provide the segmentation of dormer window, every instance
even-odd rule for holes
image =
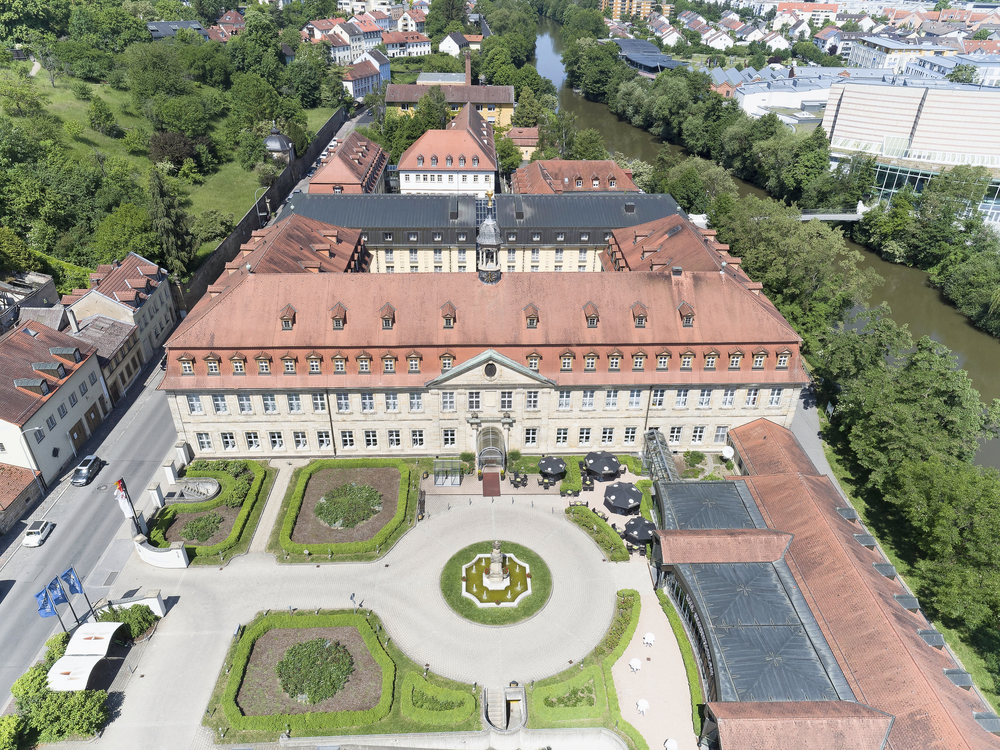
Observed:
[[[371,361],[369,355],[363,353],[358,359],[359,373],[368,373],[372,370],[370,369]]]
[[[580,234],[580,241],[583,242],[588,242],[589,240],[589,234],[588,232],[584,232]]]
[[[193,368],[193,362],[186,360],[181,361],[181,366],[182,374],[186,375],[190,375],[194,373]]]
[[[731,369],[739,369],[741,364],[742,356],[741,354],[730,354],[729,367]]]
[[[596,355],[587,355],[585,358],[585,370],[592,371],[596,369]]]
[[[244,361],[240,359],[232,360],[233,374],[237,375],[241,375],[245,374],[245,365]]]
[[[388,242],[392,242],[393,240],[393,233],[391,232],[383,232],[383,241]]]
[[[446,315],[443,320],[444,320],[444,328],[449,329],[453,328],[454,324],[454,319]]]
[[[683,316],[682,322],[684,327],[693,327],[693,321],[694,317],[691,313],[687,315]]]
[[[572,371],[572,356],[568,355],[563,355],[561,358],[561,371]]]
[[[259,374],[270,374],[270,363],[267,359],[258,360],[258,368]]]
[[[284,307],[280,314],[281,326],[281,330],[292,330],[294,322],[296,310],[292,305],[289,304]]]
[[[609,183],[608,183],[610,188],[615,188],[616,186],[616,179],[614,178],[609,178]]]
[[[284,359],[283,362],[283,369],[285,374],[296,374],[296,362],[292,359]]]
[[[292,320],[286,318],[281,320],[281,326],[282,330],[292,330],[293,326]]]
[[[565,240],[565,233],[563,232],[559,232],[556,234],[556,238],[557,242],[564,242]]]
[[[318,358],[311,358],[308,360],[309,366],[309,374],[321,374],[321,360]]]
[[[533,371],[538,371],[539,367],[539,359],[537,356],[529,357],[528,362],[529,369]]]
[[[422,155],[417,157],[417,165],[421,167],[424,165],[424,158]]]
[[[592,182],[592,186],[597,189],[600,185],[600,181],[599,178],[593,178]]]
[[[346,372],[346,366],[344,358],[335,358],[334,363],[335,373],[341,374]]]
[[[664,370],[668,369],[669,361],[669,354],[659,354],[657,357],[657,370]]]
[[[411,242],[417,242],[418,240],[418,234],[415,232],[410,232],[408,235],[408,241]]]
[[[466,242],[467,240],[467,234],[463,232],[458,234],[458,241],[461,242]]]
[[[509,232],[507,236],[508,242],[516,242],[517,236],[515,232]]]
[[[459,166],[464,168],[466,164],[466,160],[464,156],[460,156],[459,161]]]
[[[390,374],[395,372],[395,361],[392,357],[387,357],[383,359],[383,372],[386,373],[390,373]]]
[[[431,166],[435,168],[438,164],[438,159],[436,156],[432,156],[431,159]]]
[[[616,371],[620,369],[620,355],[609,355],[609,370]]]
[[[583,183],[582,178],[577,178],[575,182],[577,188],[582,188]]]
[[[595,316],[587,316],[587,328],[597,328],[598,324],[598,318]]]
[[[49,392],[49,388],[46,381],[44,379],[40,381],[40,391],[42,395],[47,395]]]
[[[681,357],[681,369],[689,370],[692,368],[693,356],[692,354],[683,354]]]
[[[786,353],[782,353],[777,356],[777,368],[787,368],[790,355]]]
[[[529,316],[527,319],[527,328],[532,329],[537,328],[538,321],[538,317]]]
[[[540,242],[541,240],[541,234],[538,232],[536,232],[532,234],[532,241],[535,242]]]
[[[442,366],[442,371],[446,371],[452,369],[453,363],[453,359],[450,355],[446,355],[441,358]]]
[[[479,160],[478,156],[474,156],[472,160],[472,166],[474,167],[478,167],[479,165]]]
[[[344,328],[344,318],[333,318],[333,328],[336,330],[340,330]]]
[[[705,369],[715,369],[716,365],[717,356],[713,354],[705,356]]]
[[[635,328],[645,328],[646,324],[646,317],[643,315],[638,315],[635,319]]]
[[[633,355],[633,370],[643,370],[644,366],[645,356],[641,354]]]
[[[753,360],[752,367],[755,369],[762,369],[765,363],[766,355],[762,353],[758,353],[754,355]]]
[[[393,326],[393,322],[391,318],[386,317],[382,319],[382,328],[386,330],[391,330]]]
[[[446,160],[446,166],[448,167],[452,167],[453,165],[453,157],[447,155]]]
[[[343,330],[346,320],[346,307],[339,302],[331,308],[331,314],[333,329],[336,330]]]
[[[219,362],[216,360],[208,360],[206,364],[207,364],[207,371],[209,375],[219,375],[220,371]]]
[[[420,361],[418,357],[412,357],[408,359],[408,371],[412,373],[419,373],[420,369]]]

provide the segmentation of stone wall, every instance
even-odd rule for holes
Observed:
[[[269,205],[274,213],[308,171],[324,149],[346,120],[346,112],[342,108],[337,110],[320,129],[304,154],[300,156],[281,173],[276,183],[269,188],[241,219],[232,232],[209,256],[186,283],[181,284],[177,295],[180,308],[190,310],[204,294],[209,286],[223,273],[226,264],[235,258],[241,245],[247,242],[254,230],[261,228],[262,217],[258,216],[258,211],[266,213]]]

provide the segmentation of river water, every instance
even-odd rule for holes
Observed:
[[[916,269],[886,262],[876,254],[848,241],[848,245],[862,253],[864,267],[873,268],[885,279],[885,283],[877,288],[868,302],[872,307],[887,301],[892,310],[894,319],[901,324],[907,324],[914,337],[927,336],[946,345],[957,358],[959,366],[966,370],[984,401],[1000,397],[1000,340],[978,330],[934,289],[927,284],[926,274]],[[608,148],[651,163],[655,161],[663,142],[658,138],[621,120],[604,105],[586,100],[566,86],[564,69],[561,62],[562,42],[557,22],[541,16],[538,25],[535,67],[542,76],[551,79],[558,90],[560,107],[576,115],[579,127],[594,128],[601,132]],[[985,442],[977,458],[977,463],[1000,468],[1000,440]],[[743,181],[736,180],[742,195],[767,196],[764,191]],[[671,151],[684,152],[679,146],[670,144]]]

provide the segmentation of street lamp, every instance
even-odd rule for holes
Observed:
[[[35,460],[29,444],[24,436],[28,432],[38,432],[43,430],[39,427],[33,427],[19,431],[24,442],[26,458],[28,459],[29,467],[33,472],[34,477],[41,496],[45,492],[39,478],[40,470]]]

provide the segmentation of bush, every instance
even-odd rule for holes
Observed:
[[[108,74],[107,79],[109,85],[114,89],[120,91],[125,91],[129,88],[127,75],[121,69],[114,69]]]
[[[83,81],[78,79],[71,82],[70,88],[75,98],[79,100],[89,101],[93,95],[93,91],[92,87]]]
[[[226,237],[232,231],[234,224],[234,214],[224,214],[219,211],[212,209],[202,213],[194,223],[191,232],[194,237],[202,242],[208,242]]]
[[[134,640],[145,633],[159,619],[147,605],[136,604],[129,607],[121,607],[117,608],[110,606],[99,614],[97,619],[101,622],[120,622],[125,624],[130,638]]]
[[[32,667],[12,685],[11,692],[15,699],[17,711],[26,726],[37,733],[39,742],[55,742],[70,736],[90,736],[105,723],[108,717],[106,692],[101,690],[91,690],[64,692],[55,692],[49,689],[47,682],[47,672],[51,664],[40,664]],[[60,643],[57,648],[50,647],[46,655],[46,662],[57,653],[65,652],[65,643]],[[16,727],[19,733],[22,727]]]
[[[522,456],[521,451],[517,449],[513,449],[508,452],[507,457],[509,461],[514,463],[519,462]]]
[[[137,154],[145,152],[149,147],[150,141],[150,137],[148,132],[142,128],[137,126],[126,131],[123,142],[126,149],[130,154]]]
[[[604,682],[604,678],[599,665],[593,664],[567,680],[536,688],[534,692],[532,710],[540,715],[544,721],[578,721],[586,719],[599,719],[603,714],[608,701]],[[592,703],[581,701],[572,705],[568,697],[581,691],[589,686]]]
[[[224,519],[220,514],[213,512],[200,517],[188,521],[183,527],[181,531],[182,538],[189,541],[196,540],[200,542],[205,542],[217,533]]]
[[[352,528],[373,517],[382,509],[381,495],[372,486],[349,483],[336,488],[325,494],[317,504],[315,510],[316,515],[329,526],[340,528]]]
[[[427,681],[417,673],[409,672],[403,678],[401,713],[407,718],[429,725],[454,725],[467,720],[476,710],[476,701],[473,695],[462,691],[437,686]]]
[[[77,141],[83,133],[85,128],[83,124],[76,120],[66,120],[63,124],[63,129],[70,138]]]
[[[119,135],[120,129],[108,104],[98,96],[93,96],[88,112],[88,117],[91,127],[96,131],[107,136],[115,138]]]
[[[705,454],[699,451],[689,451],[684,452],[684,458],[689,467],[693,467],[701,463],[705,460],[706,456]]]
[[[460,453],[460,460],[468,464],[475,462],[476,458],[475,453],[469,451]]]
[[[308,704],[316,704],[331,697],[341,690],[354,670],[354,662],[350,653],[339,641],[331,642],[322,637],[313,640],[297,644],[288,649],[280,662],[275,666],[282,688],[290,697],[297,698],[304,695]]]
[[[626,561],[630,558],[624,543],[614,530],[608,524],[587,507],[573,506],[564,510],[570,519],[591,536],[604,553],[608,560],[615,562]]]
[[[242,505],[249,493],[251,485],[251,477],[245,474],[238,477],[235,481],[232,489],[228,497],[223,503],[229,507],[239,507]]]
[[[268,161],[259,164],[254,167],[258,180],[258,184],[262,187],[270,187],[276,183],[282,171],[281,167],[272,161]]]
[[[13,715],[0,716],[0,750],[17,750],[23,726],[23,719],[14,713]]]

